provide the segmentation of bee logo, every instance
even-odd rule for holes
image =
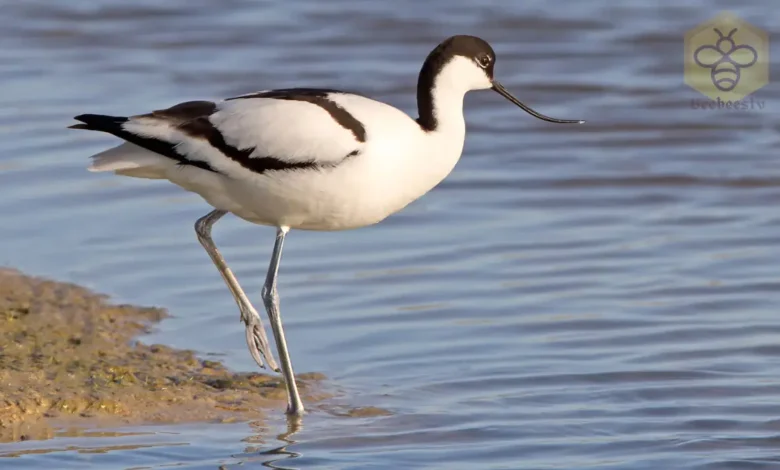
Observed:
[[[703,45],[697,48],[694,53],[694,60],[701,68],[709,68],[712,82],[719,91],[726,92],[732,91],[738,85],[741,75],[741,69],[753,66],[758,61],[758,54],[755,48],[749,45],[737,45],[733,37],[738,28],[733,28],[726,36],[717,28],[712,29],[719,35],[715,45]]]

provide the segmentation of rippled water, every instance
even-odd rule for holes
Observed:
[[[247,424],[141,427],[110,433],[64,434],[52,440],[0,445],[0,468],[254,468],[264,465],[276,468],[684,469],[780,468],[780,274],[780,182],[778,88],[773,83],[753,95],[767,104],[763,110],[733,112],[691,109],[690,101],[702,97],[682,84],[682,33],[731,5],[726,2],[486,1],[302,2],[175,0],[159,2],[4,0],[0,2],[0,189],[0,264],[88,286],[124,302],[164,306],[173,314],[148,340],[219,355],[235,370],[253,370],[233,300],[193,234],[192,223],[210,209],[197,197],[167,183],[86,173],[87,156],[116,142],[107,136],[64,129],[78,113],[135,114],[189,99],[211,99],[273,87],[324,86],[360,91],[413,112],[416,74],[428,50],[449,34],[472,33],[491,41],[498,53],[497,78],[545,115],[589,120],[585,126],[558,126],[534,120],[492,93],[471,93],[466,100],[469,131],[464,156],[449,179],[424,198],[377,226],[341,233],[293,232],[288,239],[280,280],[284,320],[296,372],[321,371],[340,395],[329,405],[374,406],[390,409],[391,416],[356,419],[313,409],[298,432],[288,437],[280,409],[262,429]],[[244,285],[257,301],[274,232],[230,217],[216,227],[214,237]],[[774,1],[742,1],[734,12],[771,32],[780,17]]]

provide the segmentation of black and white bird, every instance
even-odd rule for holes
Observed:
[[[228,212],[252,223],[277,227],[276,238],[262,296],[271,324],[288,394],[287,414],[300,415],[304,410],[296,384],[280,316],[277,276],[285,236],[290,229],[324,231],[345,230],[374,224],[397,212],[435,187],[451,172],[461,156],[466,132],[463,110],[464,95],[471,90],[492,89],[533,116],[546,121],[558,123],[581,123],[585,121],[553,119],[539,114],[510,94],[493,76],[496,55],[489,44],[478,37],[461,35],[447,38],[428,55],[419,74],[417,89],[418,118],[413,118],[394,107],[357,94],[328,89],[306,88],[275,89],[237,96],[219,102],[190,101],[150,113],[127,117],[87,114],[74,117],[82,123],[71,128],[107,132],[126,142],[93,156],[90,171],[114,173],[138,178],[165,179],[204,198],[215,209],[196,222],[195,229],[199,240],[218,269],[237,302],[246,330],[247,346],[258,365],[280,371],[270,351],[262,321],[211,239],[211,227]]]

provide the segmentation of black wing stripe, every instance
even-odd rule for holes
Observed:
[[[325,110],[338,124],[347,130],[351,131],[358,142],[364,143],[366,138],[366,130],[362,123],[346,110],[336,103],[328,98],[328,93],[343,93],[336,90],[326,89],[298,88],[265,91],[231,98],[227,100],[258,98],[266,98],[308,102],[318,106]]]
[[[220,132],[207,118],[203,117],[186,123],[180,126],[180,130],[186,133],[191,137],[205,140],[222,154],[246,168],[258,174],[262,174],[267,171],[278,170],[291,170],[313,168],[319,167],[314,161],[288,162],[272,157],[250,157],[256,148],[240,149],[228,144]]]

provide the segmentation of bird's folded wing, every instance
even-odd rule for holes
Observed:
[[[365,130],[360,122],[344,109],[328,99],[326,94],[295,94],[291,92],[281,96],[278,90],[238,97],[215,104],[207,101],[185,102],[170,108],[132,117],[118,124],[122,132],[140,138],[156,141],[170,145],[185,163],[191,162],[197,166],[207,166],[217,172],[234,177],[247,176],[247,171],[261,174],[268,171],[328,167],[337,165],[346,158],[359,152],[365,139]]]

